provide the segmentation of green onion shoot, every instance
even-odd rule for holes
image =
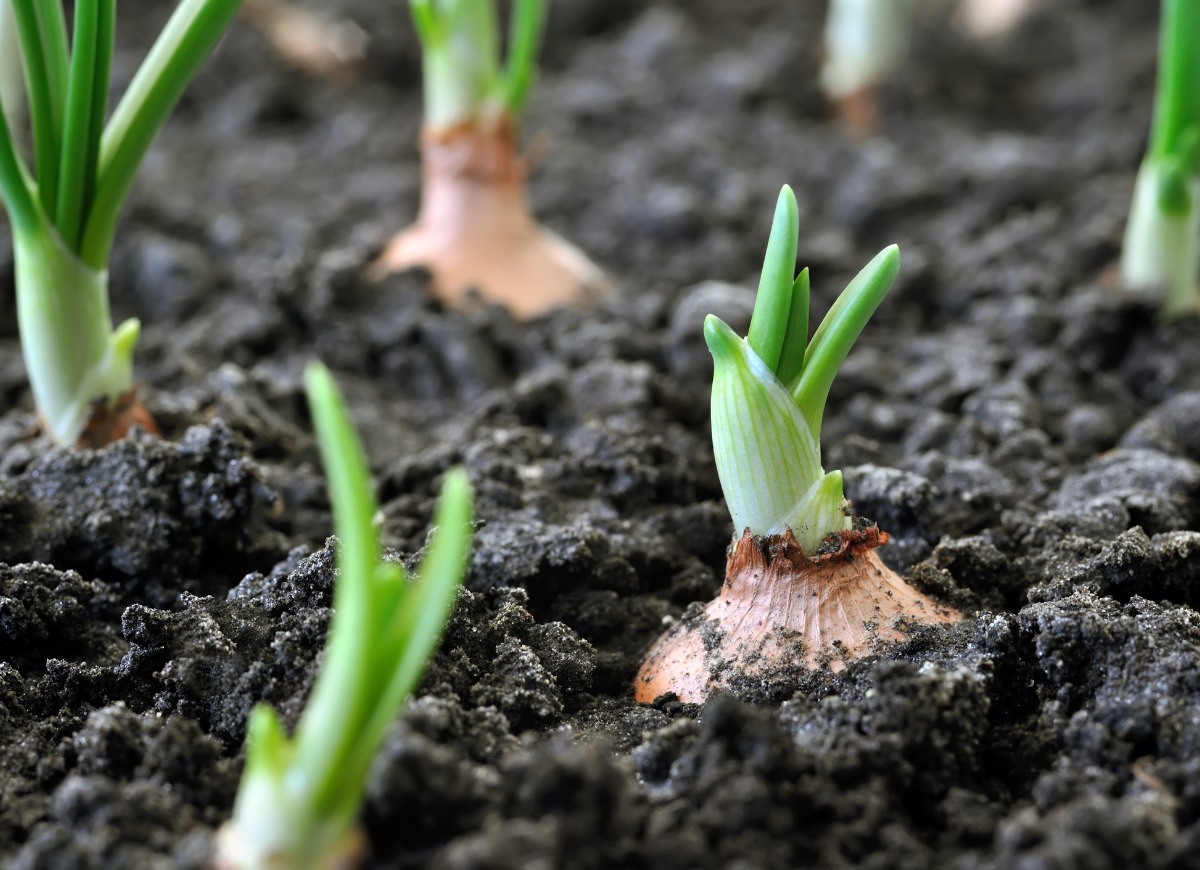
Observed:
[[[1164,292],[1163,315],[1170,318],[1196,310],[1200,277],[1200,3],[1195,0],[1162,0],[1159,66],[1153,121],[1149,147],[1138,172],[1122,250],[1121,273],[1125,285],[1132,288],[1160,287]]]
[[[509,57],[501,64],[496,5],[492,0],[410,0],[410,10],[422,46],[425,123],[434,129],[447,129],[457,124],[478,122],[494,126],[506,125],[523,111],[536,73],[536,57],[540,47],[548,7],[545,0],[517,0],[512,11]]]
[[[584,303],[607,291],[607,282],[600,270],[577,249],[539,225],[531,214],[525,194],[526,163],[519,152],[520,120],[536,76],[536,62],[547,14],[547,0],[513,0],[506,59],[502,60],[495,0],[410,0],[409,5],[423,51],[424,121],[421,137],[423,184],[418,220],[391,241],[374,267],[377,275],[421,265],[432,272],[434,293],[450,304],[463,305],[475,291],[484,299],[502,304],[521,317],[533,316],[556,306]]]
[[[241,0],[182,0],[105,125],[115,29],[116,0],[75,3],[70,39],[63,5],[57,0],[11,0],[27,90],[27,112],[32,131],[33,169],[28,166],[15,145],[13,132],[0,112],[0,191],[12,226],[19,327],[25,363],[40,417],[49,436],[58,444],[75,444],[90,426],[88,442],[115,439],[134,422],[153,427],[144,411],[132,399],[132,355],[139,331],[138,320],[128,320],[113,329],[109,307],[106,270],[117,220],[138,166],[187,85],[217,43],[240,6]]]
[[[334,606],[325,653],[314,688],[293,737],[287,738],[273,709],[263,704],[253,710],[248,721],[246,761],[231,820],[218,832],[216,865],[222,868],[317,868],[354,866],[360,859],[365,845],[356,823],[373,757],[396,713],[416,686],[450,615],[463,578],[470,538],[471,490],[464,470],[453,470],[445,478],[434,520],[437,529],[417,572],[418,580],[410,581],[399,563],[381,560],[379,537],[373,521],[377,508],[365,455],[332,377],[324,366],[312,363],[306,372],[306,387],[320,451],[326,469],[338,546]]]
[[[856,339],[891,288],[900,266],[899,250],[893,245],[883,250],[851,281],[809,337],[809,271],[795,272],[799,217],[795,196],[786,185],[779,196],[748,334],[744,339],[712,314],[705,319],[704,335],[715,362],[710,417],[717,470],[734,526],[722,592],[697,618],[679,620],[652,648],[635,680],[635,698],[646,703],[669,692],[688,702],[701,702],[714,687],[736,688],[738,679],[769,680],[776,672],[833,662],[833,667],[874,650],[878,642],[901,639],[909,623],[955,621],[960,615],[914,590],[880,560],[874,549],[889,538],[873,524],[853,516],[843,491],[842,472],[822,469],[820,435],[829,389]]]

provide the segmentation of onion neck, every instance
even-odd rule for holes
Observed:
[[[433,233],[449,242],[488,235],[527,236],[535,226],[525,192],[526,166],[517,152],[515,130],[510,122],[487,123],[471,121],[440,128],[428,128],[422,131],[421,142],[423,183],[418,220],[425,232]]]

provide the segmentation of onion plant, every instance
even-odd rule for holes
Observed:
[[[377,509],[364,453],[331,375],[322,365],[312,363],[306,372],[306,387],[322,458],[327,472],[338,545],[334,608],[320,672],[294,735],[287,738],[273,709],[263,704],[253,709],[248,725],[246,762],[232,817],[218,835],[217,866],[224,868],[323,868],[352,866],[360,856],[363,842],[355,824],[372,760],[395,714],[416,685],[449,617],[463,577],[470,535],[471,493],[465,472],[460,469],[446,475],[434,521],[438,528],[417,572],[419,580],[411,582],[398,562],[380,560],[379,535],[372,521]]]
[[[705,318],[704,335],[715,362],[711,410],[714,451],[722,486],[738,538],[746,530],[757,536],[779,535],[789,528],[805,551],[813,554],[829,534],[851,528],[850,518],[846,515],[841,472],[822,470],[819,441],[825,403],[837,372],[859,334],[891,287],[901,262],[895,244],[881,251],[844,290],[810,339],[808,335],[809,305],[809,274],[807,268],[794,277],[799,213],[793,191],[785,185],[779,196],[748,335],[744,340],[714,314]]]
[[[519,152],[519,123],[536,73],[536,60],[547,12],[547,0],[513,0],[506,61],[501,60],[495,0],[410,0],[409,4],[422,48],[425,109],[421,143],[423,178],[421,203],[417,221],[391,241],[375,266],[377,275],[421,265],[432,271],[434,292],[452,304],[463,303],[474,290],[486,299],[506,305],[518,316],[533,316],[557,305],[579,303],[607,291],[605,276],[578,249],[541,227],[531,214],[525,194],[526,165]]]
[[[889,77],[903,62],[907,52],[910,27],[910,0],[831,0],[827,12],[824,37],[825,57],[821,72],[821,84],[827,95],[837,106],[847,128],[859,135],[870,134],[878,124],[875,88]]]
[[[1159,287],[1165,291],[1163,315],[1171,317],[1196,310],[1200,276],[1200,4],[1194,0],[1162,0],[1159,65],[1153,124],[1147,153],[1139,169],[1122,251],[1121,270],[1124,282],[1131,287]]]
[[[848,352],[894,282],[900,263],[897,246],[886,247],[849,284],[809,338],[809,271],[795,272],[799,212],[792,191],[784,186],[778,200],[748,335],[744,339],[712,314],[706,319],[703,332],[715,362],[710,416],[716,465],[734,526],[721,595],[698,613],[690,611],[654,644],[635,680],[635,698],[648,703],[668,691],[689,702],[701,702],[714,687],[736,689],[739,678],[761,684],[779,671],[866,655],[880,642],[900,639],[911,622],[951,622],[960,615],[917,592],[880,560],[874,549],[887,541],[887,534],[851,513],[840,471],[825,472],[821,465],[820,434],[829,389]]]
[[[12,226],[19,324],[23,353],[34,397],[46,431],[57,443],[70,444],[79,439],[95,410],[110,411],[132,388],[132,353],[140,330],[137,320],[128,320],[113,329],[109,307],[106,269],[118,216],[138,166],[187,85],[216,44],[241,5],[241,0],[182,0],[106,124],[116,13],[116,0],[76,1],[70,37],[61,0],[11,0],[27,89],[27,111],[32,131],[32,170],[19,153],[7,121],[0,119],[0,190]]]

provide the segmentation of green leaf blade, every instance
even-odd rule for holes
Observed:
[[[548,10],[546,0],[516,0],[511,13],[508,52],[504,75],[504,103],[509,112],[516,116],[523,111],[537,71],[537,59]]]
[[[438,529],[416,584],[407,583],[400,565],[380,561],[378,533],[373,524],[376,508],[366,458],[333,378],[325,367],[315,363],[306,369],[306,384],[333,505],[335,529],[339,540],[338,575],[325,661],[297,733],[297,760],[309,779],[314,812],[323,817],[353,819],[361,799],[362,784],[384,731],[414,686],[437,641],[461,580],[466,548],[469,541],[470,489],[463,474],[448,474],[437,517]]]
[[[36,197],[36,188],[33,183],[29,171],[14,144],[11,131],[4,113],[0,111],[0,191],[15,231],[31,234],[47,221]]]
[[[810,284],[809,271],[806,266],[797,276],[791,290],[791,308],[776,373],[783,384],[788,384],[797,379],[802,371],[808,342],[808,327],[810,300]]]
[[[379,668],[390,675],[381,688],[373,716],[364,726],[355,757],[348,761],[351,769],[360,770],[365,777],[377,747],[402,704],[416,688],[430,658],[435,651],[454,606],[462,582],[471,540],[471,490],[465,469],[452,469],[443,484],[434,521],[436,530],[429,548],[418,570],[416,584],[408,584],[392,622],[379,644]]]
[[[67,55],[65,21],[59,0],[12,0],[18,30],[28,98],[28,106],[33,135],[37,190],[43,208],[48,215],[53,215],[57,198],[59,153],[62,140],[67,80]]]
[[[792,292],[794,281],[799,222],[798,206],[793,191],[785,184],[778,197],[747,338],[750,347],[772,372],[777,372],[788,326],[789,314],[792,309]]]
[[[370,576],[378,557],[378,535],[372,523],[376,507],[365,455],[337,386],[327,368],[312,363],[305,369],[305,384],[323,463],[328,477],[335,529],[340,546],[339,554],[341,571],[352,574],[357,582],[344,584],[345,594],[333,603],[340,612],[366,613],[370,603],[369,584],[364,580]]]
[[[789,388],[793,399],[800,408],[815,437],[819,437],[825,405],[829,391],[839,369],[862,330],[891,288],[900,266],[899,249],[895,244],[883,250],[862,269],[838,298],[818,328],[808,346],[801,374]]]
[[[78,250],[82,219],[94,189],[104,111],[107,104],[108,75],[111,61],[115,8],[114,0],[95,0],[75,7],[74,43],[70,61],[66,100],[66,108],[58,174],[59,179],[54,221],[65,244],[73,251]]]
[[[423,51],[428,50],[444,39],[444,33],[439,20],[434,0],[410,0],[409,5],[410,11]]]
[[[370,688],[375,676],[364,670],[374,639],[371,629],[374,622],[373,580],[379,557],[378,535],[373,524],[376,505],[364,452],[334,379],[326,367],[314,362],[305,369],[305,384],[319,447],[326,472],[338,545],[334,606],[322,670],[305,710],[297,736],[297,756],[312,782],[312,801],[325,812],[338,803],[346,758],[353,754],[359,724],[370,716],[374,698]]]
[[[243,0],[182,0],[161,33],[115,110],[101,140],[95,192],[85,222],[79,253],[85,261],[99,268],[107,261],[119,212],[132,184],[133,177],[158,133],[191,80],[215,47],[241,6]]]
[[[1190,172],[1196,172],[1195,156],[1188,154],[1187,129],[1200,123],[1200,4],[1192,0],[1163,0],[1161,10],[1158,75],[1153,126],[1149,153],[1155,160],[1170,155],[1183,160],[1191,160],[1188,167]]]

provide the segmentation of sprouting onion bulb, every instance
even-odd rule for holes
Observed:
[[[182,0],[105,126],[116,11],[116,0],[75,2],[71,39],[60,0],[11,0],[27,91],[34,160],[32,172],[18,152],[5,113],[0,113],[0,189],[13,229],[19,326],[24,357],[35,400],[47,431],[56,443],[71,444],[79,437],[96,402],[113,402],[132,387],[132,354],[139,330],[135,319],[113,328],[109,309],[106,268],[118,215],[138,166],[187,85],[216,44],[241,5],[241,0]]]
[[[364,453],[331,375],[322,365],[311,364],[306,373],[307,393],[329,486],[338,543],[334,609],[321,670],[293,738],[286,737],[273,709],[262,704],[252,711],[248,725],[246,762],[232,817],[218,835],[217,867],[246,869],[347,867],[356,863],[361,844],[356,822],[371,763],[390,723],[416,685],[441,636],[463,578],[470,538],[471,494],[465,471],[455,469],[446,476],[434,520],[437,530],[412,583],[398,563],[380,560],[379,537],[372,520],[377,509]]]
[[[517,317],[534,317],[560,306],[586,305],[610,294],[611,286],[602,271],[576,247],[540,225],[530,209],[525,187],[528,166],[521,149],[520,120],[537,70],[536,59],[546,18],[547,0],[512,0],[506,59],[502,62],[495,0],[409,0],[422,50],[425,105],[421,137],[422,173],[421,203],[416,221],[392,238],[372,269],[377,277],[418,266],[432,274],[431,291],[450,305],[472,306],[477,299],[504,305]]]
[[[736,533],[727,553],[725,577],[719,596],[697,611],[691,607],[663,633],[648,652],[634,681],[634,699],[647,704],[669,694],[687,703],[702,703],[715,690],[737,692],[752,684],[757,692],[798,668],[843,667],[847,661],[877,652],[880,644],[902,639],[915,623],[939,624],[957,621],[962,615],[917,591],[883,563],[876,550],[889,536],[872,523],[852,520],[839,471],[825,472],[820,463],[820,431],[830,386],[854,342],[893,283],[900,265],[895,245],[879,253],[839,296],[810,340],[808,270],[795,277],[798,212],[793,192],[786,186],[780,192],[748,335],[741,339],[725,323],[710,315],[703,331],[715,361],[711,414],[715,460]]]
[[[1196,310],[1200,277],[1200,3],[1195,0],[1162,0],[1159,67],[1153,124],[1148,151],[1139,169],[1122,251],[1121,272],[1125,284],[1131,288],[1160,287],[1165,291],[1163,316],[1172,317]]]
[[[899,268],[899,251],[894,245],[883,250],[854,279],[836,301],[812,337],[808,338],[809,280],[807,268],[794,278],[799,211],[791,188],[784,186],[779,196],[748,336],[741,339],[721,320],[710,314],[703,330],[715,364],[711,408],[713,443],[718,472],[738,539],[748,529],[757,536],[779,535],[790,529],[806,553],[813,554],[828,535],[850,528],[840,471],[825,472],[821,465],[820,434],[824,408],[832,382],[855,340],[892,285]]]

